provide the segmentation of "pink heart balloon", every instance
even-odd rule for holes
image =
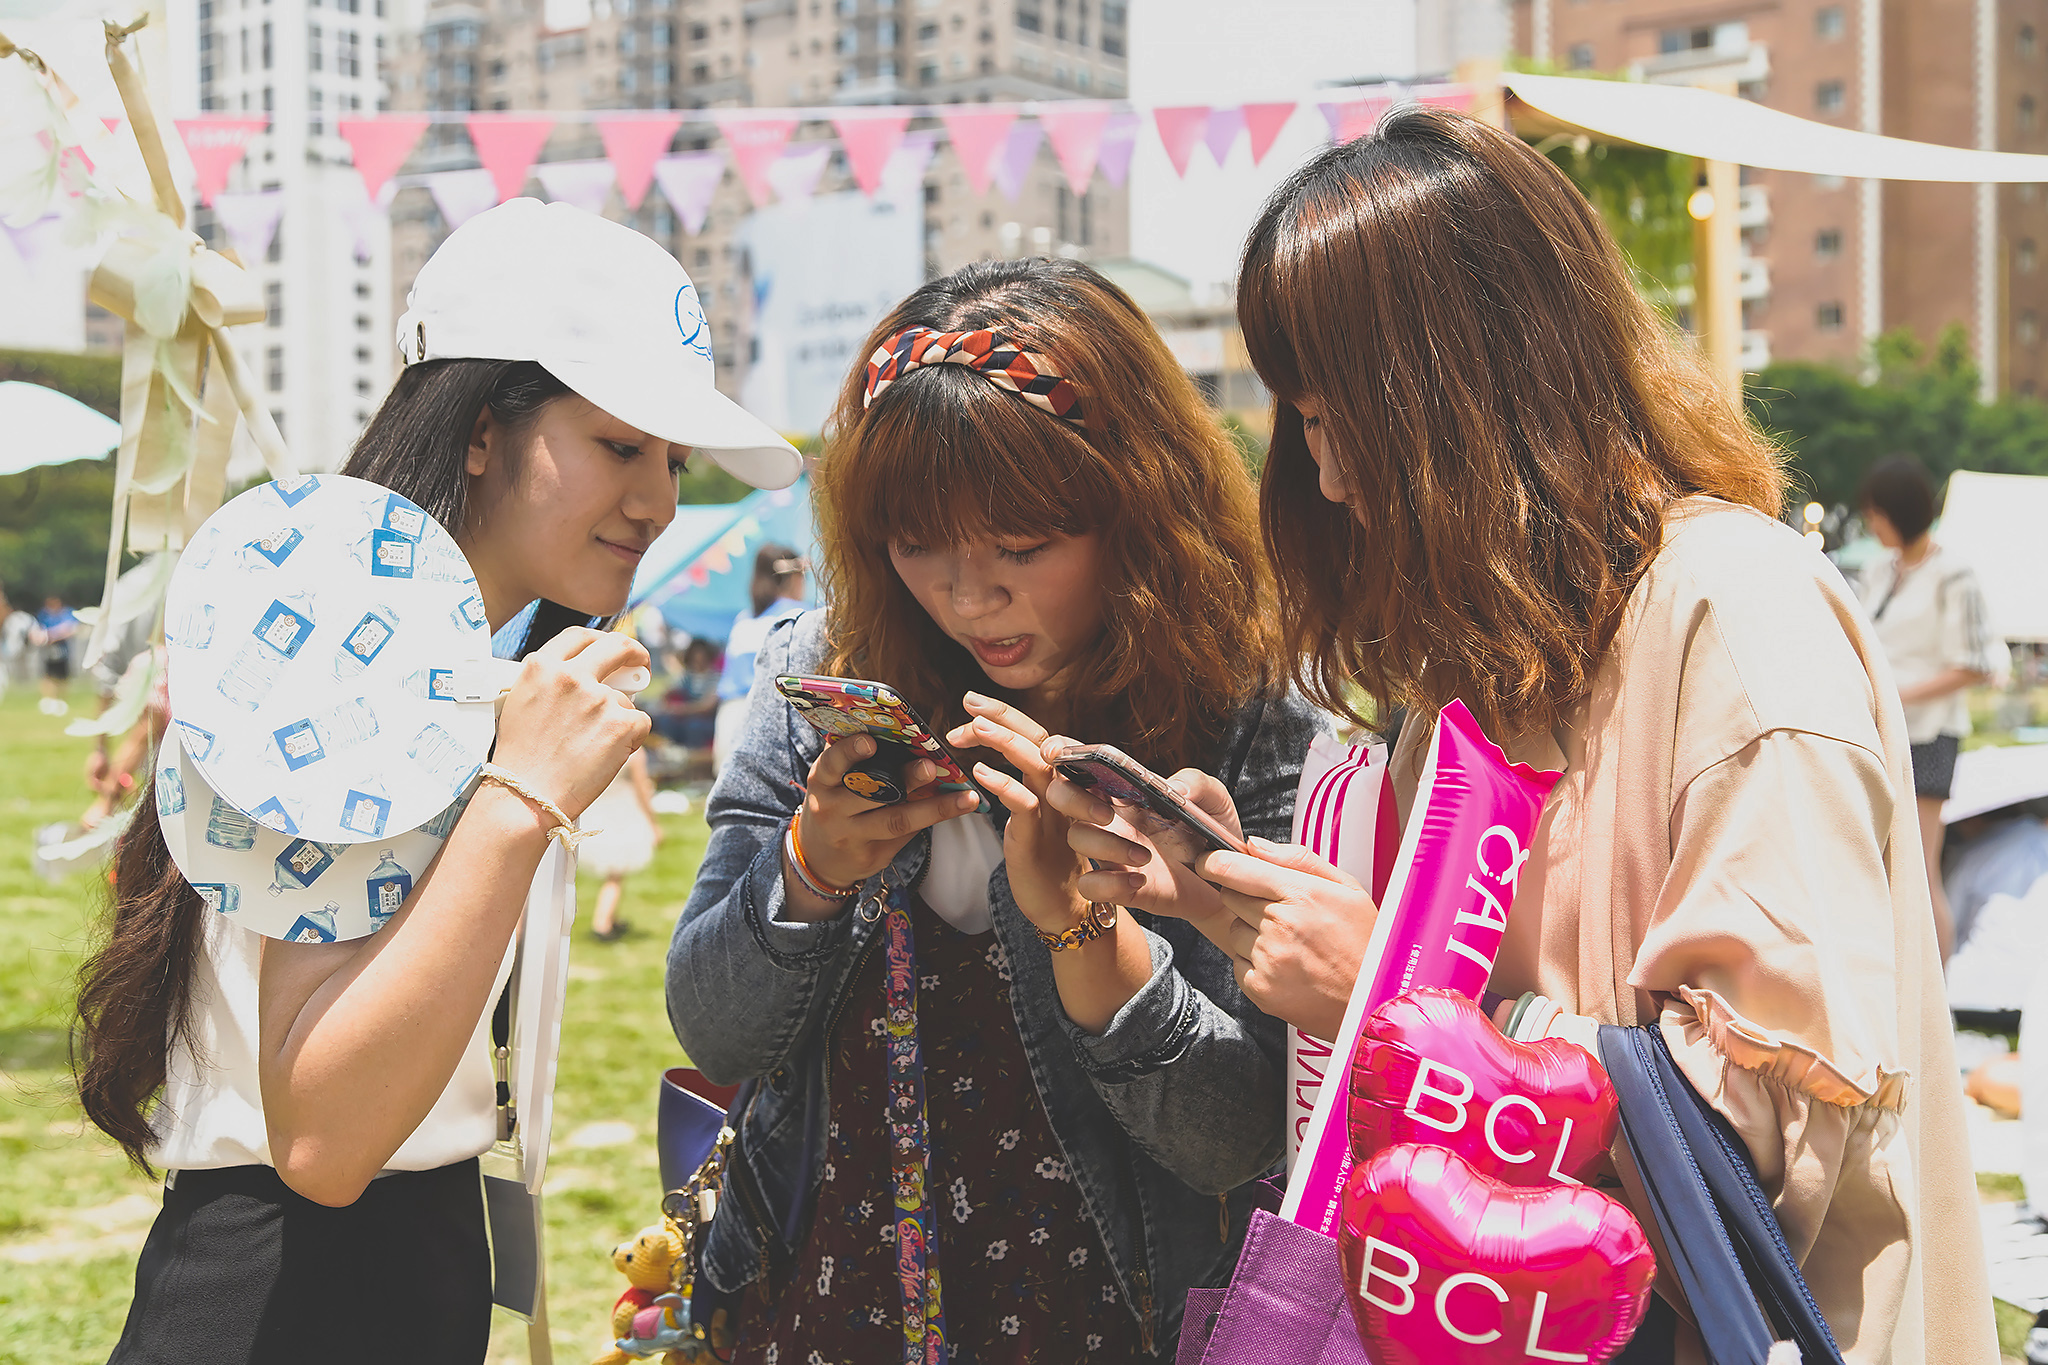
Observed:
[[[1477,1170],[1508,1183],[1526,1186],[1583,1182],[1613,1144],[1618,1117],[1617,1100],[1605,1072],[1583,1047],[1557,1038],[1525,1044],[1506,1039],[1472,1000],[1458,992],[1418,987],[1387,1001],[1369,1017],[1352,1062],[1348,1119],[1353,1158],[1361,1161],[1386,1147],[1405,1142],[1441,1145],[1459,1153]]]
[[[1354,1169],[1344,1191],[1339,1240],[1348,1297],[1360,1335],[1375,1365],[1523,1365],[1533,1362],[1598,1363],[1620,1352],[1642,1318],[1654,1273],[1654,1257],[1630,1211],[1608,1196],[1583,1185],[1525,1189],[1491,1179],[1444,1147],[1401,1144],[1382,1151]]]

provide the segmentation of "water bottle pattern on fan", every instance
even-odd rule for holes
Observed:
[[[364,698],[355,698],[343,702],[314,717],[297,721],[274,732],[273,739],[288,768],[295,772],[331,754],[343,753],[375,737],[379,731],[378,717]]]
[[[241,908],[241,890],[239,886],[231,883],[191,883],[192,888],[200,897],[206,908],[218,913],[233,914]]]
[[[253,629],[251,638],[243,643],[219,679],[217,690],[229,701],[244,710],[253,711],[269,696],[287,662],[295,658],[315,626],[303,594],[295,594],[290,601],[274,600]]]
[[[415,670],[402,681],[401,686],[413,696],[432,701],[454,701],[456,696],[455,685],[455,670],[448,668],[424,668]]]
[[[182,775],[175,765],[158,770],[155,791],[157,811],[160,820],[170,818],[182,813],[186,807],[186,796]]]
[[[337,940],[338,930],[335,917],[341,907],[336,903],[330,902],[322,909],[308,912],[300,916],[287,932],[284,939],[289,942],[310,943],[331,943]]]
[[[381,837],[385,833],[391,810],[391,800],[378,786],[374,791],[352,788],[343,797],[340,823],[346,829],[365,838]],[[377,787],[372,781],[369,787]]]
[[[166,642],[173,645],[201,649],[210,647],[214,634],[216,614],[214,606],[209,602],[186,603],[184,608],[166,622]]]
[[[247,850],[253,846],[259,826],[255,820],[216,795],[211,795],[209,815],[205,833],[206,842],[216,847],[234,850]]]
[[[245,544],[237,555],[237,564],[244,572],[262,572],[282,566],[305,540],[304,534],[298,527],[286,525]]]
[[[304,839],[296,839],[275,858],[273,880],[268,890],[272,896],[282,896],[286,890],[306,890],[324,874],[347,847],[343,845],[330,845]]]
[[[374,932],[383,928],[385,924],[403,905],[413,886],[413,875],[395,861],[394,850],[385,849],[377,866],[365,885]]]
[[[473,753],[453,734],[438,724],[430,723],[419,731],[408,748],[408,754],[433,777],[454,786],[464,784],[480,765]]]
[[[321,482],[318,476],[309,474],[286,479],[276,480],[264,486],[267,492],[278,500],[287,509],[292,509],[318,489]]]
[[[387,606],[379,610],[366,611],[357,623],[344,637],[336,653],[333,664],[333,675],[337,680],[346,681],[360,676],[377,657],[396,632],[398,623],[398,614]]]

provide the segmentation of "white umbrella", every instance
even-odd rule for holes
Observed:
[[[38,385],[17,381],[0,382],[0,475],[15,474],[36,467],[104,457],[120,443],[121,424],[64,394]]]

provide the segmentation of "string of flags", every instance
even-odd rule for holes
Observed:
[[[1390,84],[1327,91],[1317,100],[1162,107],[1142,112],[1120,102],[1076,100],[1013,104],[717,110],[713,111],[391,112],[339,118],[333,129],[349,147],[362,192],[332,206],[355,230],[358,257],[368,258],[372,227],[404,184],[427,188],[449,228],[521,192],[536,178],[546,196],[601,212],[614,190],[631,213],[657,188],[689,235],[701,233],[717,188],[733,172],[755,207],[809,199],[836,149],[862,193],[899,195],[916,189],[940,145],[950,145],[974,194],[985,194],[992,184],[1014,203],[1042,149],[1049,147],[1070,190],[1083,194],[1098,174],[1114,188],[1125,184],[1140,135],[1156,137],[1176,175],[1187,177],[1199,147],[1220,168],[1244,140],[1253,166],[1262,163],[1291,119],[1320,115],[1331,141],[1365,136],[1398,98],[1468,109],[1472,92],[1458,84],[1407,88]],[[228,191],[231,172],[270,124],[267,115],[208,113],[174,121],[194,168],[194,188],[245,260],[260,259],[268,250],[283,211],[284,191]],[[402,169],[430,125],[463,126],[476,155],[476,168],[404,174]],[[594,125],[604,156],[585,160],[543,161],[541,156],[558,125]],[[718,141],[703,150],[670,151],[680,134],[695,142],[708,122]],[[27,254],[38,245],[29,228],[9,228],[17,250]],[[797,141],[801,125],[830,124],[831,138]],[[920,117],[935,120],[937,127],[909,128]]]

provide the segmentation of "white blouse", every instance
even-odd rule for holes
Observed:
[[[1953,667],[1996,676],[2002,668],[1978,579],[1969,565],[1935,543],[1917,564],[1902,567],[1896,553],[1872,564],[1864,576],[1860,598],[1870,615],[1898,685],[1905,687],[1927,680]],[[1971,730],[1966,691],[1962,690],[1904,706],[1909,740],[1914,744],[1925,744],[1942,735],[1966,736]]]

